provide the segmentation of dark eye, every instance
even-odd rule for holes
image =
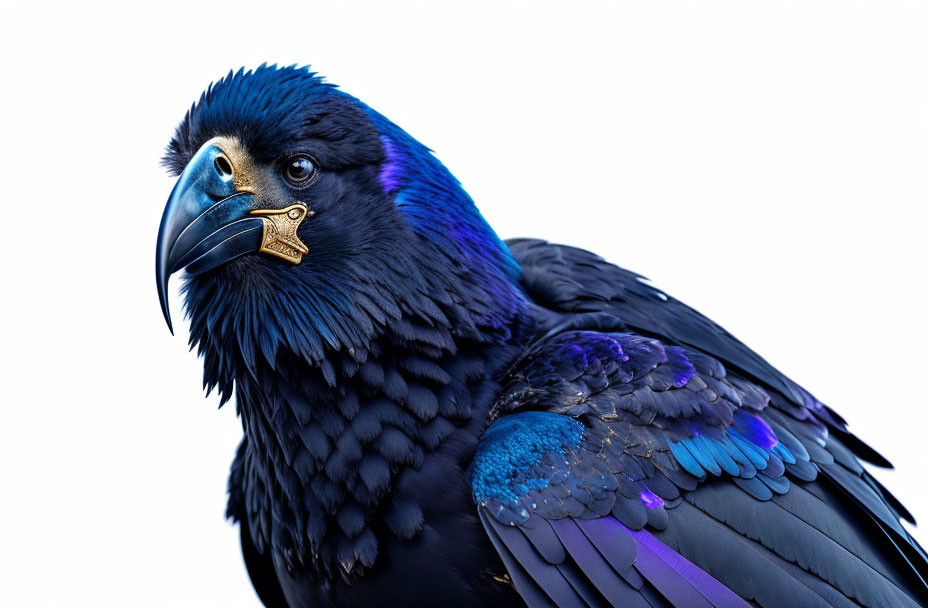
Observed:
[[[305,156],[291,156],[285,160],[283,173],[286,180],[293,186],[298,187],[302,187],[307,185],[315,174],[316,169],[311,159]]]

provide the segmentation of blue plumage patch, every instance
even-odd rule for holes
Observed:
[[[534,514],[550,519],[599,516],[610,514],[633,530],[648,524],[658,530],[667,524],[665,509],[674,508],[683,491],[692,491],[709,476],[724,476],[755,498],[766,500],[789,489],[789,481],[783,476],[788,466],[802,480],[814,479],[815,473],[798,441],[771,417],[768,395],[700,352],[630,333],[586,331],[567,331],[546,339],[531,350],[532,356],[514,366],[495,406],[495,412],[516,411],[503,417],[496,427],[512,416],[523,416],[545,407],[548,413],[583,422],[582,444],[575,450],[552,452],[526,459],[531,470],[498,477],[495,490],[487,482],[481,488],[488,511],[502,523],[524,523]],[[514,428],[508,440],[518,445],[522,428]]]
[[[547,412],[529,411],[505,417],[495,422],[484,434],[474,459],[472,478],[472,488],[475,499],[481,503],[491,499],[506,501],[516,500],[532,489],[539,489],[547,484],[545,479],[525,475],[547,455],[557,455],[579,448],[585,427],[579,421],[560,415]]]
[[[701,479],[708,474],[719,475],[723,473],[752,479],[759,471],[766,471],[772,455],[787,463],[796,464],[796,458],[787,447],[781,444],[771,428],[761,417],[739,410],[734,413],[732,426],[726,429],[719,429],[692,423],[691,428],[692,436],[675,441],[668,441],[668,446],[677,463],[689,473]]]

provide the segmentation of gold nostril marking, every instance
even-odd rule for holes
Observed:
[[[281,258],[296,264],[300,263],[303,254],[308,253],[308,249],[297,235],[297,229],[302,221],[308,216],[312,214],[303,203],[298,203],[278,210],[266,209],[254,210],[249,213],[253,215],[259,215],[263,223],[263,231],[261,251]]]

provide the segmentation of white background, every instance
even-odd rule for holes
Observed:
[[[176,123],[205,86],[231,69],[263,61],[310,64],[429,144],[460,179],[502,237],[535,236],[588,248],[650,277],[655,283],[717,320],[850,420],[853,429],[897,464],[898,471],[878,474],[916,514],[928,521],[925,452],[928,330],[925,281],[928,169],[928,10],[919,2],[720,2],[617,5],[611,3],[461,3],[245,3],[219,2],[37,6],[5,2],[0,13],[0,193],[2,197],[0,402],[0,606],[256,606],[239,554],[237,532],[223,520],[226,473],[241,431],[232,406],[216,412],[217,398],[201,396],[201,363],[185,348],[186,328],[175,298],[175,339],[161,321],[154,279],[154,244],[162,208],[172,185],[158,161]]]

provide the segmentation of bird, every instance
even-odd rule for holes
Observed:
[[[928,603],[926,554],[905,526],[915,518],[862,464],[890,467],[890,462],[849,431],[845,420],[716,323],[635,274],[585,250],[534,239],[500,240],[456,178],[427,147],[378,112],[306,67],[263,65],[219,78],[190,106],[167,147],[163,163],[177,179],[162,215],[156,245],[156,280],[162,312],[172,332],[168,279],[180,270],[190,345],[203,360],[205,390],[234,403],[244,431],[229,474],[227,517],[238,524],[244,564],[260,601],[267,607],[356,606],[878,607],[916,607]]]

